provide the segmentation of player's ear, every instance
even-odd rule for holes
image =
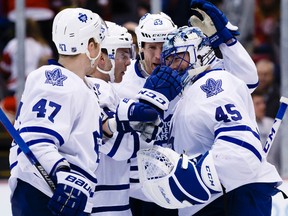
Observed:
[[[95,41],[93,38],[90,38],[88,43],[88,47],[87,48],[90,53],[94,51],[95,49],[97,54],[98,53],[100,48],[100,44],[96,42]]]

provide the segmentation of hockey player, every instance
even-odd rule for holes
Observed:
[[[132,214],[129,205],[129,186],[130,158],[135,157],[136,153],[139,149],[140,138],[135,130],[125,134],[115,131],[111,131],[113,134],[113,138],[108,141],[109,142],[116,140],[118,148],[115,155],[119,155],[117,159],[113,159],[114,155],[109,154],[109,152],[101,153],[102,149],[100,146],[100,160],[98,168],[96,172],[98,183],[95,190],[92,215],[114,215],[131,216]],[[102,121],[109,121],[111,116],[115,113],[120,100],[119,96],[111,84],[121,82],[125,71],[130,64],[135,55],[133,43],[131,34],[127,30],[127,29],[112,22],[106,21],[107,27],[108,27],[107,34],[101,45],[101,52],[97,67],[93,74],[88,78],[93,84],[99,98],[99,103],[105,116]]]
[[[139,55],[136,60],[132,61],[131,65],[127,69],[121,83],[116,83],[113,85],[121,97],[135,98],[137,94],[143,86],[146,80],[152,73],[155,68],[160,65],[160,60],[163,44],[167,34],[177,28],[177,27],[168,15],[162,12],[158,14],[153,14],[147,13],[139,20],[139,24],[135,30],[139,51]],[[142,194],[139,182],[136,159],[131,159],[131,183],[130,187],[131,199],[131,207],[134,214],[153,215],[151,214],[160,215],[177,215],[177,211],[170,211],[163,209],[152,203],[147,203],[149,200]],[[168,127],[171,116],[166,112],[164,117],[163,128],[158,137],[158,144],[166,144],[168,137]],[[143,203],[141,200],[147,201]]]
[[[13,143],[10,152],[10,159],[11,175],[9,182],[12,193],[11,203],[13,215],[49,215],[53,213],[57,215],[88,215],[91,211],[91,199],[97,181],[95,174],[98,157],[98,145],[101,140],[100,108],[95,95],[87,86],[85,76],[91,74],[97,63],[100,52],[100,44],[105,35],[102,19],[96,14],[81,8],[73,8],[60,11],[53,20],[52,38],[59,54],[59,61],[50,61],[49,65],[42,66],[28,75],[16,119],[15,126],[23,138],[56,185],[56,190],[52,192],[48,185],[29,162],[17,144]],[[77,181],[68,181],[72,179],[76,179],[84,183],[85,187],[77,185]],[[85,115],[85,113],[93,113],[93,115]]]
[[[271,215],[272,201],[272,196],[278,192],[277,186],[283,181],[274,166],[267,162],[264,156],[256,124],[253,104],[250,93],[255,89],[256,85],[249,85],[227,71],[219,68],[211,69],[214,52],[212,47],[216,47],[224,42],[232,45],[238,42],[227,27],[227,18],[213,5],[207,1],[193,0],[192,7],[197,7],[204,11],[212,20],[216,30],[209,37],[205,36],[198,27],[182,27],[168,35],[168,39],[163,46],[163,61],[165,65],[178,70],[183,79],[184,92],[182,98],[178,103],[172,118],[171,132],[169,140],[177,154],[162,149],[158,150],[172,160],[175,167],[165,176],[148,180],[145,184],[148,195],[158,204],[168,208],[179,208],[179,215]],[[239,68],[234,68],[235,73]],[[146,172],[149,167],[145,166]]]
[[[99,149],[102,145],[102,132],[109,132],[107,123],[102,123],[101,109],[92,83],[86,77],[94,72],[98,62],[101,51],[101,43],[106,33],[106,25],[98,15],[88,10],[80,8],[68,8],[59,12],[54,18],[52,32],[52,38],[59,54],[59,61],[51,60],[48,65],[42,66],[28,75],[24,91],[19,105],[15,125],[20,134],[56,186],[51,190],[46,182],[35,168],[30,163],[26,156],[16,143],[12,143],[9,157],[11,170],[11,176],[8,181],[12,192],[11,201],[13,215],[48,215],[52,214],[70,216],[75,215],[90,215],[92,208],[92,200],[97,180],[96,171],[99,160]],[[115,128],[121,128],[130,120],[139,120],[139,117],[157,119],[159,115],[155,110],[144,105],[123,101],[117,108],[116,113]]]

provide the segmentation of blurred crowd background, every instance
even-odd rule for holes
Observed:
[[[240,35],[238,39],[249,52],[256,64],[259,76],[259,86],[253,94],[256,116],[262,141],[265,142],[278,108],[280,95],[281,76],[280,69],[280,0],[210,0],[216,5],[225,13],[231,23],[239,27]],[[41,0],[26,0],[26,17],[25,62],[26,66],[25,71],[26,76],[33,70],[46,63],[49,58],[57,58],[56,50],[51,39],[51,29],[54,16],[57,12],[67,7],[81,7],[89,9],[99,14],[103,19],[115,22],[126,27],[134,37],[135,44],[137,44],[134,30],[141,16],[148,12],[151,12],[151,0]],[[15,37],[15,6],[14,1],[0,0],[0,105],[13,123],[16,111],[16,102],[15,95],[17,88],[17,70],[16,63],[17,41]],[[169,15],[178,27],[186,25],[191,13],[189,0],[162,0],[162,11]],[[9,174],[8,155],[11,138],[0,123],[0,178],[7,178]],[[278,169],[281,170],[280,155],[280,144],[277,143],[272,149],[275,153],[271,153],[271,159]]]

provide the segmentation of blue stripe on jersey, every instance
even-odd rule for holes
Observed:
[[[114,143],[113,147],[109,153],[107,155],[112,158],[113,158],[113,157],[116,153],[119,147],[121,142],[124,135],[123,133],[118,133],[118,134]]]
[[[57,132],[51,129],[50,129],[43,127],[34,126],[32,127],[26,127],[22,128],[19,132],[20,134],[22,133],[29,132],[44,133],[54,136],[57,140],[58,138],[59,144],[60,146],[64,144],[64,140],[62,136]]]
[[[12,170],[18,163],[18,161],[15,162],[10,165],[10,170]]]
[[[130,209],[129,203],[128,205],[117,206],[113,206],[99,207],[95,207],[92,209],[92,213],[108,212],[112,212],[125,211]]]
[[[49,139],[37,139],[35,140],[31,140],[26,143],[29,147],[30,146],[37,144],[44,143],[48,143],[55,144],[53,140]],[[20,146],[17,150],[17,155],[19,155],[22,151],[20,148]]]
[[[81,174],[92,182],[96,184],[97,183],[97,179],[96,178],[92,176],[84,170],[81,168],[71,163],[70,164],[71,169]]]
[[[130,185],[128,184],[123,184],[121,185],[97,185],[95,189],[95,192],[100,191],[106,191],[111,190],[109,191],[114,190],[112,191],[118,190],[116,191],[121,190],[126,190],[130,188]]]
[[[252,133],[259,141],[260,139],[260,137],[258,133],[252,130],[249,126],[243,125],[238,125],[240,126],[224,127],[220,128],[215,131],[214,136],[215,137],[216,137],[220,134],[219,133],[223,132],[232,131],[248,131]]]
[[[129,181],[131,183],[140,183],[140,180],[138,179],[130,178]]]
[[[134,149],[133,153],[131,157],[133,158],[137,156],[137,153],[140,148],[140,143],[138,134],[136,132],[132,133],[134,140],[133,144],[134,142]]]
[[[130,166],[130,171],[138,171],[138,166],[136,165],[134,166]]]
[[[226,136],[221,136],[217,138],[234,144],[235,144],[245,148],[249,150],[261,161],[262,161],[262,157],[261,155],[256,148],[252,145],[248,143],[238,139],[232,137]]]
[[[249,89],[253,89],[257,87],[259,85],[259,81],[255,84],[247,84],[247,86]]]

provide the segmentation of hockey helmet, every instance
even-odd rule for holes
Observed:
[[[101,43],[105,36],[107,30],[106,29],[105,24],[99,15],[87,9],[79,8],[66,8],[58,13],[55,17],[53,22],[52,31],[52,39],[56,46],[58,53],[64,55],[74,55],[87,52],[87,48],[89,39],[92,38],[94,39],[96,43]]]

